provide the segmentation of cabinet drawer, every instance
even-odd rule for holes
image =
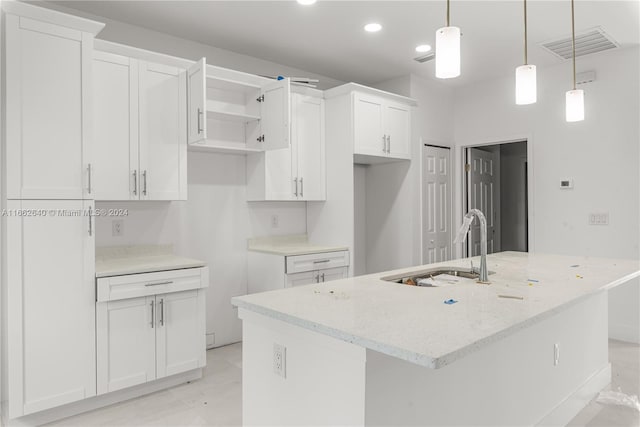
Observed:
[[[208,267],[202,267],[200,268],[195,268],[118,276],[98,278],[96,286],[97,301],[109,301],[155,295],[206,287],[208,286]]]
[[[339,267],[349,266],[349,251],[336,251],[334,252],[330,252],[304,255],[288,256],[286,258],[286,273],[289,274],[324,269]]]

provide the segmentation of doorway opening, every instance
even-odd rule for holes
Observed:
[[[529,230],[528,161],[527,140],[500,144],[466,147],[464,154],[465,163],[464,172],[465,193],[464,202],[464,211],[467,212],[472,209],[479,209],[485,214],[487,221],[487,253],[510,251],[529,252]],[[473,222],[465,249],[467,256],[480,256],[480,228],[479,221]]]

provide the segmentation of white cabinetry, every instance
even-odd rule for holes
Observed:
[[[95,51],[93,59],[94,78],[93,91],[93,106],[94,110],[93,129],[95,136],[94,186],[96,200],[187,200],[186,167],[186,74],[181,68],[136,59],[111,53]]]
[[[6,207],[6,248],[3,252],[5,269],[4,290],[6,320],[3,345],[6,368],[2,378],[8,382],[4,398],[8,400],[8,418],[15,418],[96,395],[95,372],[95,316],[94,312],[95,290],[95,243],[93,218],[87,214],[93,209],[93,201],[73,200],[33,201],[8,200]]]
[[[396,159],[411,159],[410,146],[410,106],[389,100],[382,97],[356,91],[353,95],[354,113],[353,121],[354,133],[354,152],[357,161],[358,156],[371,156]]]
[[[292,255],[286,256],[282,255],[250,251],[248,258],[249,271],[248,284],[248,294],[316,283],[321,283],[349,277],[349,251],[340,251],[326,252],[298,255]]]
[[[275,81],[239,72],[206,65],[206,59],[203,58],[187,70],[188,114],[188,140],[192,149],[238,154],[284,148],[289,146],[290,130],[290,79]]]
[[[77,199],[90,198],[91,186],[90,180],[91,156],[90,122],[91,55],[94,33],[14,14],[9,11],[6,15],[5,27],[6,47],[6,199]],[[22,6],[11,5],[4,9],[22,9]],[[100,23],[93,26],[95,32],[99,31]]]
[[[208,268],[198,268],[101,278],[97,280],[97,299],[96,308],[97,330],[97,393],[102,394],[118,390],[176,374],[204,367],[206,363],[205,306],[204,287],[208,286]]]
[[[317,201],[326,200],[326,179],[324,125],[324,100],[320,97],[296,93],[292,93],[291,98],[292,112],[291,145],[281,149],[249,154],[247,161],[247,193],[249,201],[263,201],[267,200],[280,201],[294,200]]]

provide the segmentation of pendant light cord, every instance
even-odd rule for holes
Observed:
[[[575,51],[575,28],[574,5],[574,0],[571,0],[571,4],[572,26],[572,50],[573,72],[573,90],[576,90],[576,63],[575,56],[576,58]]]
[[[527,36],[527,0],[524,0],[524,65],[528,65],[528,55]]]
[[[450,25],[450,0],[447,0],[446,18],[446,27],[449,27]]]

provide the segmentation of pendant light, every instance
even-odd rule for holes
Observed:
[[[450,26],[450,0],[447,0],[446,27],[439,28],[436,32],[436,77],[444,79],[459,77],[460,73],[460,28],[456,27]]]
[[[576,90],[576,76],[575,53],[575,27],[574,4],[574,0],[571,0],[572,33],[572,52],[573,74],[573,90],[567,91],[566,94],[566,121],[571,122],[584,121],[584,90]]]
[[[528,64],[527,27],[527,0],[524,0],[524,64],[516,68],[516,104],[521,105],[534,104],[537,100],[536,65]]]

